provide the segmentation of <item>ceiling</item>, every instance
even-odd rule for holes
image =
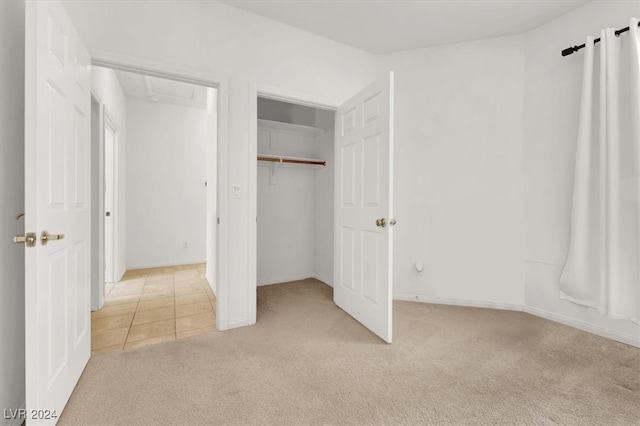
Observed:
[[[122,71],[116,70],[114,71],[127,98],[143,99],[153,103],[162,103],[197,108],[206,109],[207,103],[206,87],[155,77]]]
[[[590,0],[221,0],[227,4],[375,54],[380,54],[444,44],[517,34],[528,31],[588,2]]]

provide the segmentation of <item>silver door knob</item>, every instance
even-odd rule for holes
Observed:
[[[376,220],[376,226],[379,227],[386,227],[386,220],[385,218],[381,218]]]
[[[49,234],[46,230],[42,232],[41,237],[41,241],[42,245],[46,245],[49,241],[57,240],[61,240],[64,239],[64,234]]]

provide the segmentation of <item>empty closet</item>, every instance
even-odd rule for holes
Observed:
[[[334,112],[267,99],[258,98],[257,149],[257,278],[258,286],[293,281],[313,277],[329,285],[333,283],[334,152]]]

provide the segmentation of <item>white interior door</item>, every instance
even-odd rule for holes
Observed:
[[[335,197],[336,215],[334,301],[340,307],[389,344],[392,340],[392,236],[393,176],[393,72],[389,77],[376,82],[340,106],[336,115],[336,162]]]
[[[35,245],[25,247],[26,383],[26,405],[29,425],[55,423],[73,390],[90,356],[90,239],[91,231],[90,202],[90,57],[80,41],[61,4],[56,1],[26,2],[26,26],[25,193],[26,230],[36,233]],[[45,230],[50,233],[48,240],[42,237]]]
[[[105,120],[104,126],[105,132],[105,163],[104,210],[104,238],[105,268],[105,282],[110,283],[115,282],[114,263],[114,252],[115,248],[114,243],[114,235],[115,229],[114,224],[115,198],[115,149],[116,133],[112,125],[109,120]]]

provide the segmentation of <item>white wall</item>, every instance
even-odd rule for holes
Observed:
[[[115,207],[113,213],[115,233],[115,241],[117,253],[115,260],[115,275],[116,281],[120,280],[126,271],[126,242],[127,238],[126,229],[126,182],[127,176],[126,167],[127,134],[126,111],[126,99],[123,91],[113,70],[100,67],[92,66],[91,74],[92,86],[92,91],[104,106],[104,110],[110,117],[116,125],[118,133],[116,151],[117,172],[116,195]],[[92,170],[93,178],[97,180],[97,170]]]
[[[395,71],[395,217],[397,224],[394,229],[394,294],[396,298],[463,303],[484,306],[510,307],[522,305],[524,298],[523,250],[524,246],[523,187],[522,168],[524,72],[523,40],[521,35],[405,52],[383,57],[384,67]],[[425,265],[423,275],[417,275],[414,267],[417,260]]]
[[[331,111],[316,111],[316,126],[325,131],[316,137],[316,157],[326,160],[326,166],[315,171],[315,278],[333,287],[334,275],[334,174],[334,156],[335,136],[334,132],[335,112]]]
[[[126,157],[127,177],[127,269],[143,268],[205,262],[206,244],[206,152],[208,116],[206,109],[187,107],[127,98],[127,152]]]
[[[566,258],[569,241],[574,169],[582,75],[583,51],[564,57],[559,54],[564,48],[584,43],[587,35],[598,36],[603,27],[619,28],[628,26],[630,16],[640,16],[640,1],[593,1],[528,33],[525,38],[526,56],[526,87],[524,164],[526,235],[526,304],[540,314],[604,334],[613,335],[640,343],[640,328],[629,321],[613,320],[587,308],[559,299],[559,277]]]
[[[24,234],[24,218],[16,220],[16,214],[24,211],[24,89],[25,7],[23,1],[1,1],[0,6],[0,62],[2,69],[0,76],[0,343],[0,408],[5,410],[24,408],[25,400],[25,340],[24,245],[11,243],[12,236]],[[0,425],[21,424],[21,420],[13,421],[6,419],[0,417]]]
[[[226,164],[220,175],[219,196],[222,202],[219,214],[221,222],[218,228],[222,249],[220,253],[219,275],[223,282],[217,284],[226,288],[221,327],[230,328],[253,324],[255,320],[255,270],[252,266],[254,253],[250,248],[249,236],[256,225],[247,196],[254,164],[250,159],[250,125],[251,85],[272,88],[337,106],[374,80],[376,73],[376,56],[216,2],[123,2],[101,1],[84,2],[64,1],[65,7],[91,52],[108,52],[158,62],[185,69],[225,76],[229,97],[222,114],[228,113],[229,123],[219,123],[228,133],[228,139],[219,141],[220,164]],[[240,186],[241,198],[231,198],[231,186]]]
[[[257,284],[262,285],[293,281],[315,276],[315,205],[316,201],[315,178],[316,169],[310,166],[279,166],[258,162],[257,175]],[[269,126],[258,125],[258,154],[292,156],[310,158],[315,158],[316,137],[312,134],[280,129]],[[272,167],[276,167],[274,177],[270,177],[272,171]]]

